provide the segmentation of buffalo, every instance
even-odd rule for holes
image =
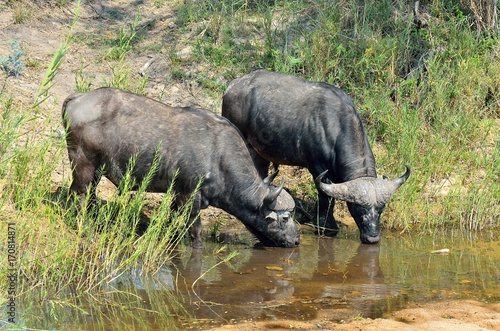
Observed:
[[[295,76],[263,70],[257,70],[231,82],[223,96],[222,115],[236,125],[253,148],[255,161],[261,175],[267,174],[270,163],[306,167],[314,178],[318,191],[318,208],[317,225],[321,232],[334,236],[339,230],[333,215],[333,210],[335,199],[346,201],[348,208],[360,231],[360,238],[363,243],[377,243],[380,238],[379,222],[381,214],[392,195],[406,180],[410,174],[410,170],[407,166],[405,174],[394,180],[377,178],[374,158],[360,117],[352,101],[344,91],[326,83],[309,81]]]
[[[194,194],[189,231],[193,248],[202,248],[200,210],[210,205],[222,209],[238,218],[265,246],[296,247],[299,243],[299,235],[293,216],[295,204],[293,199],[283,188],[283,181],[279,187],[270,185],[272,178],[262,179],[255,166],[248,146],[237,129],[227,120],[207,110],[191,108],[173,108],[150,98],[111,88],[100,88],[89,92],[72,94],[64,102],[62,109],[63,122],[67,131],[66,138],[73,179],[69,190],[77,194],[81,205],[89,186],[91,196],[95,198],[95,189],[103,174],[117,187],[125,174],[131,159],[137,158],[132,173],[136,183],[141,183],[150,170],[155,158],[159,159],[157,169],[147,187],[147,191],[165,193],[172,182],[176,196],[175,204],[181,206]]]

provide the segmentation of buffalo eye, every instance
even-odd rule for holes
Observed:
[[[291,215],[291,213],[287,211],[282,214],[282,218],[284,221],[288,221]]]

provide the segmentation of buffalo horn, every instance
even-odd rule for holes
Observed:
[[[391,181],[374,177],[362,177],[347,182],[336,184],[327,184],[322,182],[322,179],[327,171],[320,174],[315,180],[316,185],[326,194],[336,199],[361,205],[368,206],[378,205],[387,203],[393,194],[406,180],[410,175],[410,169],[407,165],[405,174],[398,178]]]
[[[409,177],[411,173],[410,169],[406,164],[406,172],[401,176],[397,178],[392,181],[394,186],[395,186],[394,191],[400,187]]]
[[[276,177],[278,174],[279,170],[274,171],[272,174],[271,174],[268,176],[263,180],[265,184],[270,185]]]
[[[284,177],[279,187],[273,188],[273,186],[269,186],[270,191],[269,192],[264,199],[264,201],[263,201],[265,206],[270,206],[277,198],[281,192],[284,186]],[[271,175],[272,176],[276,174]]]
[[[409,167],[406,165],[406,172],[401,176],[391,181],[387,179],[382,180],[378,179],[374,179],[374,184],[376,192],[377,200],[378,203],[387,203],[393,194],[407,179],[410,175],[411,172]]]

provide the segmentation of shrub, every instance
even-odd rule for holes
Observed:
[[[10,76],[18,77],[24,71],[25,67],[20,57],[26,54],[22,49],[20,44],[17,38],[10,41],[11,49],[8,56],[0,58],[0,65],[5,72]]]

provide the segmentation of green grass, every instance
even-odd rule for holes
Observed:
[[[102,306],[104,302],[111,302],[111,311],[120,307],[109,298],[110,293],[136,299],[131,309],[137,311],[144,310],[144,302],[135,294],[117,289],[113,282],[119,277],[137,270],[144,279],[160,272],[173,256],[183,251],[191,205],[191,200],[179,210],[171,209],[175,195],[171,188],[159,198],[153,200],[147,196],[146,188],[157,168],[159,160],[155,161],[148,175],[137,190],[132,193],[133,179],[129,171],[116,192],[94,206],[77,211],[75,197],[68,192],[69,181],[54,182],[53,178],[68,160],[64,138],[46,130],[52,127],[60,127],[60,123],[52,123],[50,117],[37,115],[43,107],[54,107],[43,103],[51,94],[54,81],[66,54],[71,48],[71,32],[78,20],[78,4],[71,29],[50,63],[31,107],[26,108],[16,103],[14,97],[6,90],[4,81],[0,90],[0,199],[2,219],[15,224],[15,239],[17,252],[15,263],[17,304],[24,309],[18,311],[17,324],[11,327],[44,325],[43,321],[36,322],[39,310],[48,311],[47,319],[53,322],[58,320],[67,309],[74,309],[84,302],[85,306]],[[111,68],[112,74],[108,85],[141,92],[142,80],[134,85],[129,77],[130,70],[125,62],[123,54]],[[176,312],[186,316],[172,294],[168,308],[151,301],[155,308],[150,310],[159,325],[169,325],[169,329],[176,328],[169,313]],[[82,67],[77,75],[77,90],[88,90],[92,82],[85,78]],[[0,270],[2,289],[6,289],[6,276],[12,272],[4,266]],[[2,242],[6,242],[7,222],[2,222]],[[7,250],[1,250],[2,259],[7,262]],[[2,295],[2,305],[8,299],[7,295]],[[85,308],[77,308],[86,315]],[[69,178],[67,173],[62,178]]]
[[[65,39],[62,43],[57,51],[54,55],[52,60],[41,83],[39,90],[35,98],[32,108],[37,109],[49,96],[49,92],[54,83],[54,79],[58,71],[64,57],[70,46],[72,32],[79,19],[80,3],[78,0],[73,14],[73,20],[70,26],[70,29]]]
[[[138,33],[137,28],[140,18],[140,13],[138,12],[135,16],[134,20],[130,25],[126,25],[121,28],[116,39],[112,43],[113,46],[108,50],[104,57],[105,60],[122,60],[127,54],[131,52],[134,43]]]
[[[209,1],[197,5],[197,12],[187,4],[180,8],[179,18],[184,24],[197,26],[200,33],[195,42],[195,58],[209,67],[211,75],[230,80],[257,68],[264,68],[298,75],[314,80],[326,81],[342,88],[352,97],[364,120],[380,172],[393,177],[401,174],[406,163],[413,169],[412,177],[395,195],[383,217],[383,227],[400,230],[419,229],[426,231],[441,226],[456,226],[463,229],[483,230],[500,227],[500,168],[497,160],[499,152],[500,64],[498,57],[499,44],[497,36],[475,30],[465,9],[448,3],[434,4],[429,8],[430,20],[426,27],[419,29],[413,24],[412,8],[403,1],[366,1],[360,6],[356,2],[298,1],[278,1],[271,5],[256,2],[255,6],[232,6],[227,2],[219,2],[219,7],[211,7]],[[213,84],[204,86],[221,95],[226,87]],[[210,76],[200,71],[199,76],[206,80]],[[451,187],[443,187],[442,182],[448,181]]]
[[[33,324],[39,307],[46,306],[54,310],[53,314],[61,314],[61,308],[74,306],[82,298],[94,305],[108,297],[108,292],[117,291],[112,284],[115,279],[134,270],[140,270],[143,277],[156,274],[166,265],[173,256],[183,249],[191,203],[178,210],[171,209],[175,195],[171,187],[160,200],[147,199],[146,188],[157,168],[158,159],[154,162],[149,174],[136,191],[131,192],[134,182],[131,173],[127,173],[118,190],[104,201],[99,201],[96,206],[78,212],[75,198],[68,192],[69,182],[63,181],[56,190],[52,177],[66,156],[64,139],[52,136],[42,138],[34,134],[39,123],[36,118],[30,119],[20,116],[14,116],[9,105],[9,98],[2,94],[2,103],[7,106],[3,114],[2,147],[5,152],[0,155],[0,185],[3,191],[0,197],[2,218],[15,223],[17,251],[16,267],[18,302],[23,308],[23,314],[30,315]],[[2,241],[6,243],[7,224],[2,222]],[[3,280],[9,272],[5,267],[0,272]],[[122,297],[135,295],[120,290]],[[6,250],[2,250],[2,260],[7,261]],[[143,306],[142,300],[136,304],[137,309]],[[17,133],[24,130],[28,132],[21,136]],[[38,301],[39,305],[27,304]],[[178,309],[172,304],[169,309]],[[132,170],[134,160],[130,160]]]

